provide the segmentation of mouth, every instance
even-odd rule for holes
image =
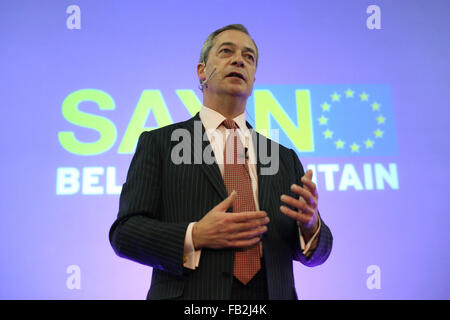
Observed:
[[[238,72],[234,72],[236,71],[232,72],[226,75],[226,77],[232,77],[242,79],[244,81],[246,81],[245,76],[242,74]]]

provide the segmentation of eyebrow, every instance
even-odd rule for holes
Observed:
[[[222,46],[229,45],[235,47],[236,47],[236,44],[232,42],[224,42],[223,44],[222,42],[218,48],[219,50]],[[246,51],[250,51],[252,53],[256,56],[256,51],[249,47],[244,47],[245,52]]]

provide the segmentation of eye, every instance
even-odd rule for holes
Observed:
[[[220,52],[228,53],[232,51],[231,50],[227,48],[223,48]]]
[[[253,56],[254,55],[247,55],[248,58],[252,61],[254,61],[255,60]]]

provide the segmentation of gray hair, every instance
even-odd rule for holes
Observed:
[[[246,34],[250,37],[254,44],[256,49],[256,66],[257,68],[259,55],[258,48],[255,41],[251,37],[247,29],[244,25],[240,24],[230,24],[215,31],[210,34],[205,41],[202,47],[199,60],[199,63],[202,63],[206,65],[210,51],[214,44],[214,41],[218,34],[228,30],[237,30],[242,32]],[[200,86],[202,87],[199,89],[203,91],[203,84],[200,79]]]

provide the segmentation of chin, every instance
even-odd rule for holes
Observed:
[[[248,88],[245,88],[245,89],[239,86],[235,86],[227,88],[227,92],[231,95],[236,96],[247,96],[247,97],[251,95],[251,90],[249,93]]]
[[[225,94],[236,97],[244,97],[248,98],[251,94],[251,90],[249,93],[249,89],[247,86],[239,85],[228,85],[226,86],[221,86],[216,88],[215,92],[221,94]]]
[[[246,97],[248,98],[251,94],[246,91],[242,90],[228,90],[228,92],[231,96],[240,97]]]

